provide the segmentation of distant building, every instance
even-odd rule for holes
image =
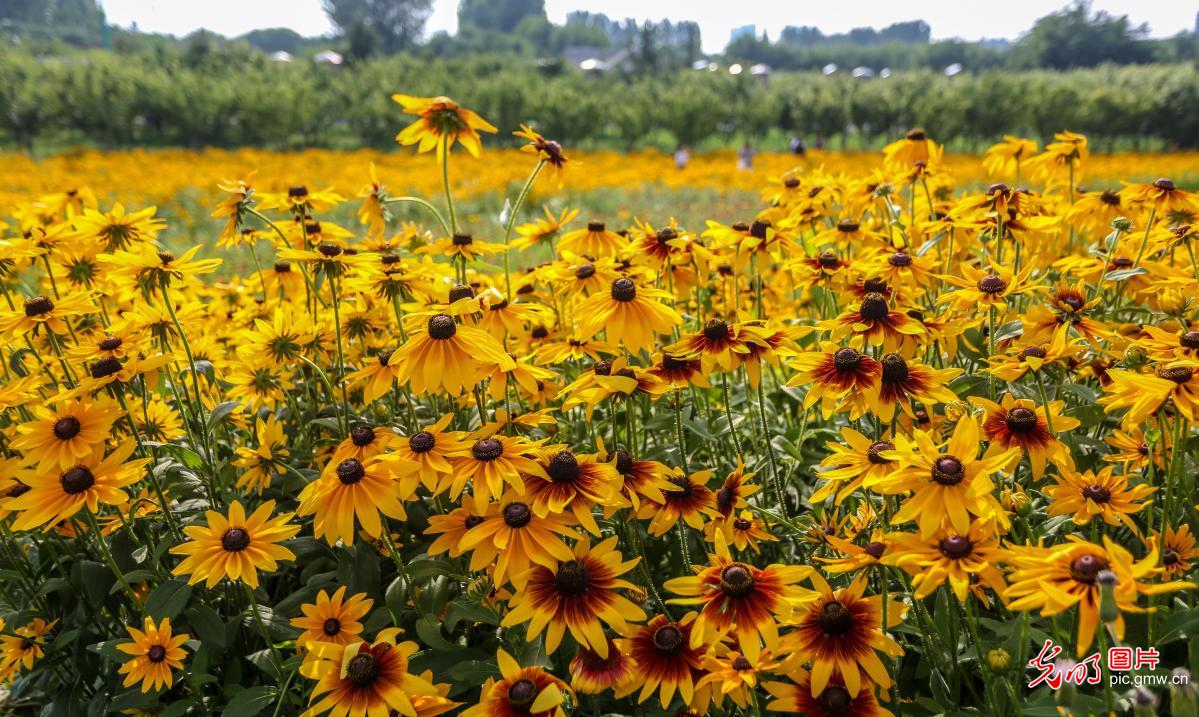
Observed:
[[[631,55],[628,48],[604,48],[589,46],[569,46],[563,49],[563,57],[569,63],[587,73],[600,73],[613,69],[628,69],[631,64]]]
[[[735,28],[731,31],[730,38],[730,43],[733,42],[742,37],[748,37],[752,38],[756,37],[756,26],[751,24]]]

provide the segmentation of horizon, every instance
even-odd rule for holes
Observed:
[[[564,24],[568,13],[583,10],[602,13],[615,20],[694,21],[700,25],[703,52],[718,55],[728,43],[733,29],[748,25],[776,40],[785,26],[814,26],[826,34],[841,34],[858,27],[882,28],[898,22],[922,20],[930,24],[932,40],[1018,40],[1039,18],[1070,6],[1058,0],[1010,0],[1000,16],[986,19],[986,33],[971,31],[980,25],[977,8],[968,3],[936,2],[925,5],[919,12],[881,0],[862,0],[854,4],[854,13],[847,13],[844,6],[802,2],[797,9],[781,14],[772,0],[743,0],[733,21],[726,9],[713,4],[667,0],[650,3],[654,10],[646,12],[647,3],[636,0],[597,0],[581,7],[578,0],[545,0],[546,14],[551,23]],[[266,0],[249,4],[236,0],[210,0],[202,6],[168,1],[124,0],[100,0],[109,22],[127,28],[135,24],[140,32],[185,36],[202,28],[231,38],[265,28],[289,28],[306,37],[330,36],[334,31],[318,0]],[[1147,5],[1126,0],[1098,0],[1091,3],[1092,10],[1127,16],[1134,25],[1147,24],[1150,37],[1162,39],[1196,27],[1196,6],[1186,9],[1180,4]],[[425,39],[441,32],[456,33],[458,0],[433,0],[433,10],[425,29]]]

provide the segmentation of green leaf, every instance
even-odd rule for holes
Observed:
[[[259,686],[240,689],[223,709],[222,714],[226,717],[253,717],[261,712],[265,708],[273,704],[278,694],[277,688],[270,686]]]
[[[187,605],[193,589],[182,579],[176,579],[158,586],[150,594],[145,604],[145,614],[158,620],[165,618],[173,619],[179,615]]]
[[[199,604],[186,610],[187,623],[194,631],[194,636],[198,638],[206,645],[211,647],[218,652],[224,649],[226,640],[225,625],[220,616],[213,608],[203,604]]]
[[[397,576],[388,587],[385,592],[385,603],[388,610],[396,618],[404,612],[407,607],[407,603],[408,593],[406,584],[402,576]]]
[[[210,432],[214,430],[221,421],[235,410],[241,404],[238,402],[230,401],[219,404],[210,411],[206,420],[206,424]]]
[[[456,646],[446,640],[442,635],[440,622],[430,617],[422,617],[416,624],[416,632],[424,644],[431,648],[441,650],[453,650]]]

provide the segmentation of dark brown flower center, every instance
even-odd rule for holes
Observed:
[[[350,436],[352,443],[359,448],[368,446],[374,442],[376,438],[376,434],[372,427],[365,426],[361,426],[352,430]]]
[[[837,226],[838,231],[845,233],[853,233],[858,231],[860,227],[860,222],[845,219],[838,221]]]
[[[124,341],[118,337],[108,337],[98,343],[98,348],[103,351],[111,351],[115,350],[121,346]]]
[[[1103,203],[1110,206],[1119,206],[1121,202],[1118,194],[1111,190],[1105,190],[1100,193],[1099,199]]]
[[[742,597],[752,592],[754,587],[754,581],[752,570],[746,565],[739,563],[733,563],[722,570],[720,578],[720,586],[725,595],[732,597]]]
[[[913,128],[906,133],[905,138],[912,141],[921,141],[925,140],[927,136],[926,131],[922,128]]]
[[[476,442],[472,448],[472,453],[475,459],[481,461],[494,461],[501,457],[503,453],[503,446],[502,442],[494,438],[486,438]]]
[[[908,365],[905,359],[899,353],[888,353],[881,359],[882,367],[882,380],[887,383],[896,384],[906,381],[909,377],[910,373]]]
[[[471,529],[483,523],[485,519],[480,516],[470,515],[465,520],[463,524],[467,530]]]
[[[503,517],[504,521],[509,527],[516,528],[521,528],[529,524],[532,516],[531,510],[527,504],[520,502],[512,502],[503,509]]]
[[[751,663],[742,655],[738,655],[738,657],[734,659],[731,666],[735,670],[740,671],[744,671],[752,669]]]
[[[633,471],[634,465],[634,461],[630,453],[622,449],[618,449],[615,453],[616,460],[615,465],[617,471],[623,475],[628,475]]]
[[[409,438],[409,446],[412,451],[416,453],[424,453],[433,449],[436,443],[434,435],[427,431],[422,431],[415,434]]]
[[[800,181],[797,177],[789,176],[784,181],[784,186],[790,189],[796,188],[800,185]]]
[[[1174,191],[1176,187],[1175,183],[1170,179],[1166,178],[1159,178],[1153,183],[1156,188],[1168,191]]]
[[[733,525],[735,529],[742,531],[749,530],[752,526],[752,522],[748,520],[742,518],[738,518],[733,521]]]
[[[466,234],[455,234],[452,238],[452,244],[455,246],[467,246],[473,244],[473,239],[472,235]]]
[[[839,636],[847,633],[854,627],[854,618],[851,612],[838,600],[833,600],[826,603],[821,607],[819,615],[819,622],[821,630],[827,635]]]
[[[622,302],[628,302],[634,300],[637,292],[636,287],[633,281],[627,278],[622,278],[615,279],[612,285],[610,293],[612,299]]]
[[[759,239],[767,239],[767,230],[771,227],[771,223],[766,220],[755,220],[751,225],[749,231],[750,235]]]
[[[863,320],[876,321],[881,321],[886,319],[889,312],[889,308],[885,297],[881,293],[873,292],[869,292],[863,299],[859,311],[860,316]]]
[[[1102,571],[1108,569],[1108,561],[1101,557],[1091,554],[1085,554],[1073,560],[1070,567],[1071,576],[1077,581],[1090,584],[1094,583],[1098,574]]]
[[[912,257],[908,254],[904,252],[896,252],[889,258],[889,262],[892,266],[899,267],[906,267],[912,265]]]
[[[680,475],[673,475],[667,480],[681,490],[673,491],[667,494],[667,498],[689,498],[692,494],[694,489],[692,484],[686,476]]]
[[[1189,381],[1194,376],[1194,369],[1187,366],[1178,366],[1174,367],[1160,367],[1155,370],[1155,376],[1181,385]]]
[[[322,627],[323,633],[329,636],[334,636],[340,633],[341,629],[341,624],[338,618],[332,617],[325,621]]]
[[[850,348],[842,348],[835,352],[833,358],[834,367],[841,372],[852,372],[857,370],[860,365],[862,356],[856,349]]]
[[[379,676],[380,670],[377,658],[369,652],[361,652],[351,659],[346,668],[346,676],[353,685],[360,688],[366,687],[374,683]]]
[[[321,242],[317,247],[317,251],[322,255],[329,258],[337,257],[343,253],[343,248],[337,244],[332,242]]]
[[[1080,311],[1085,305],[1085,299],[1077,294],[1068,294],[1059,298],[1060,301],[1067,306],[1074,312]]]
[[[453,337],[456,333],[456,325],[452,317],[446,314],[439,314],[432,317],[428,320],[427,329],[429,336],[436,340],[447,340]]]
[[[347,485],[355,484],[362,480],[365,476],[365,470],[361,462],[354,458],[350,458],[343,461],[337,466],[336,471],[337,478],[342,484]]]
[[[733,506],[735,498],[735,492],[732,487],[728,485],[724,485],[716,492],[716,501],[718,510],[722,513],[728,513]]]
[[[593,232],[602,232],[606,230],[606,226],[605,222],[599,221],[588,221],[588,231]]]
[[[965,557],[971,553],[973,548],[973,542],[965,536],[954,535],[942,539],[939,543],[939,548],[942,554],[952,559],[960,559]]]
[[[448,293],[448,300],[450,304],[465,299],[473,298],[476,294],[471,286],[463,284],[455,284],[450,289]]]
[[[95,484],[95,478],[90,469],[84,466],[75,466],[62,474],[60,481],[62,489],[66,494],[75,495],[85,492]]]
[[[867,457],[870,463],[877,465],[883,465],[893,462],[892,459],[883,458],[880,454],[885,451],[891,451],[895,449],[894,443],[887,441],[880,441],[872,444],[867,451]]]
[[[1006,414],[1005,423],[1007,427],[1011,432],[1019,434],[1026,434],[1032,432],[1037,428],[1038,420],[1034,411],[1030,409],[1022,407],[1016,407]]]
[[[54,308],[54,304],[48,297],[39,295],[28,299],[24,302],[24,312],[27,317],[33,317],[43,315],[51,312]]]
[[[166,649],[161,645],[155,645],[151,646],[146,652],[146,656],[149,661],[153,663],[158,663],[163,661],[166,657]]]
[[[838,715],[841,714],[850,714],[853,709],[852,698],[848,691],[844,687],[837,685],[829,685],[820,695],[818,699],[821,709],[830,714]]]
[[[570,560],[560,565],[554,579],[555,587],[564,594],[574,596],[580,595],[588,590],[590,583],[588,571],[585,565],[576,560]]]
[[[117,358],[113,357],[108,357],[99,360],[92,364],[90,368],[90,373],[93,379],[99,379],[114,375],[120,372],[123,366]]]
[[[876,560],[881,558],[885,551],[885,545],[883,542],[875,541],[871,541],[863,549],[865,554]]]
[[[305,185],[295,185],[288,188],[288,196],[292,198],[299,198],[304,197],[309,193]]]
[[[818,257],[818,261],[821,267],[825,269],[834,269],[838,267],[840,263],[839,259],[836,254],[831,251],[825,251]]]
[[[680,629],[675,624],[667,624],[656,629],[652,637],[653,644],[657,650],[663,653],[671,655],[679,653],[684,647],[684,638]]]
[[[703,336],[710,341],[721,341],[730,338],[730,330],[728,324],[723,320],[718,318],[714,318],[707,321],[703,329]]]
[[[1032,357],[1044,359],[1047,354],[1046,348],[1039,346],[1031,346],[1022,350],[1019,355],[1021,359],[1026,359]]]
[[[56,438],[63,441],[67,441],[76,437],[81,431],[82,426],[78,418],[71,416],[67,416],[57,420],[53,427],[53,432]]]
[[[978,281],[977,286],[978,290],[984,293],[992,295],[1000,294],[1007,289],[1007,283],[1001,277],[991,274]]]
[[[1084,487],[1082,493],[1083,497],[1100,504],[1107,503],[1111,498],[1111,493],[1109,489],[1101,485],[1095,484]]]
[[[558,453],[551,458],[547,467],[547,473],[554,483],[568,483],[573,482],[579,477],[580,471],[579,464],[574,454],[570,451],[565,450]]]
[[[248,532],[242,528],[230,527],[223,534],[221,538],[221,545],[223,550],[230,552],[239,552],[244,550],[249,546],[251,541]]]
[[[965,473],[963,464],[956,456],[943,456],[935,461],[932,471],[932,479],[939,484],[947,486],[958,485],[965,477]]]
[[[589,262],[578,267],[575,271],[576,278],[582,280],[588,279],[596,274],[596,267]]]
[[[1189,331],[1180,335],[1179,342],[1180,347],[1192,349],[1199,349],[1199,331]]]
[[[286,262],[279,262],[274,265],[274,271],[277,273],[287,273],[291,272],[292,268],[290,263]]]
[[[1180,558],[1176,550],[1172,548],[1167,548],[1163,550],[1162,559],[1163,565],[1168,566],[1172,566],[1180,562]]]
[[[525,679],[521,679],[511,684],[508,688],[507,695],[508,704],[514,709],[519,712],[527,712],[534,702],[537,694],[537,689],[535,684],[531,680]]]

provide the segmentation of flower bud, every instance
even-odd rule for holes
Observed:
[[[1125,233],[1129,232],[1132,227],[1132,221],[1126,217],[1118,217],[1113,219],[1111,223],[1112,228],[1120,232]]]
[[[1130,369],[1136,369],[1146,364],[1148,360],[1148,356],[1147,352],[1143,347],[1133,344],[1126,348],[1122,357],[1121,362],[1124,367]]]
[[[1011,655],[1005,650],[1001,648],[997,648],[989,651],[986,655],[987,664],[994,673],[1001,674],[1007,671],[1011,664]]]
[[[1021,516],[1027,515],[1031,508],[1031,500],[1027,493],[1017,485],[1015,488],[1006,488],[1001,491],[1000,497],[1000,501],[1005,510]]]
[[[1118,579],[1115,573],[1110,570],[1102,570],[1096,576],[1096,583],[1099,587],[1100,593],[1100,601],[1099,614],[1102,621],[1106,623],[1112,623],[1120,617],[1120,611],[1116,601],[1114,590],[1118,583]]]

